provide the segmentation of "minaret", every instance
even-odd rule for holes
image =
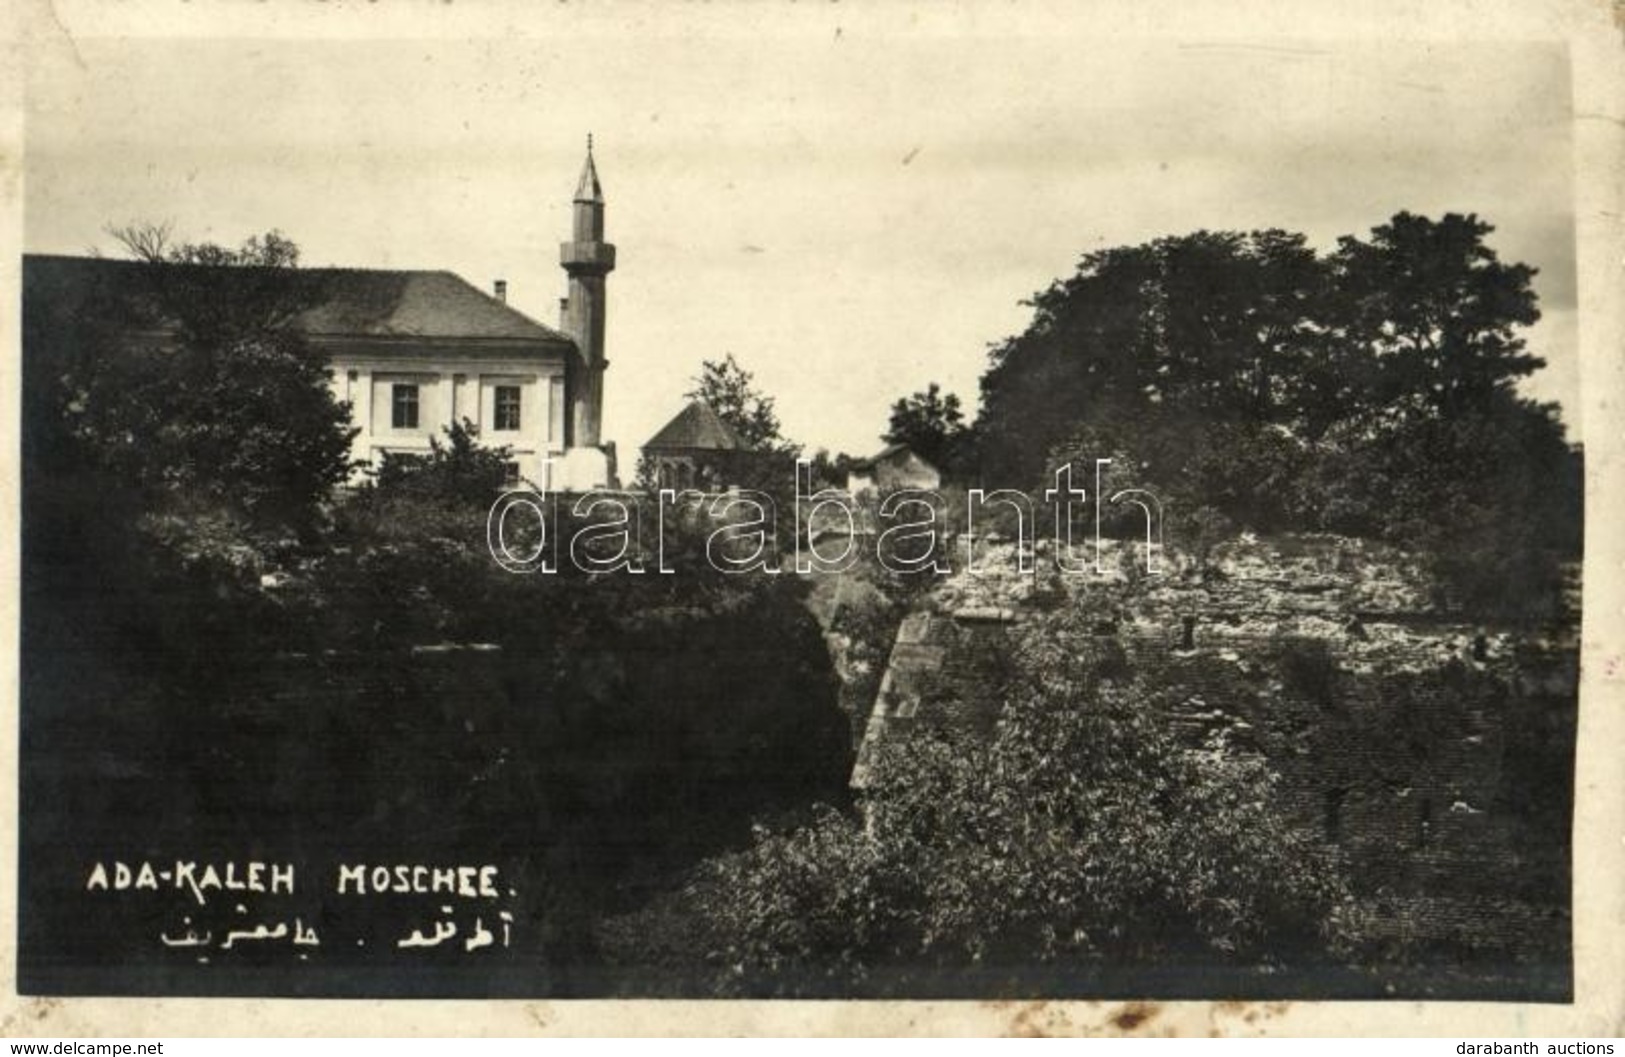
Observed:
[[[569,275],[568,296],[563,307],[564,330],[576,341],[582,358],[570,392],[569,427],[566,440],[568,447],[597,447],[600,443],[603,383],[606,306],[605,276],[615,268],[616,247],[604,241],[604,201],[592,154],[592,137],[588,134],[587,155],[574,199],[572,239],[561,244],[561,265]]]

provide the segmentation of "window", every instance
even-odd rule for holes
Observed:
[[[520,468],[520,464],[515,461],[504,462],[504,487],[512,487],[517,485],[521,482]]]
[[[550,378],[549,387],[548,435],[550,447],[556,450],[564,449],[566,408],[564,378],[558,374]]]
[[[393,429],[417,429],[419,425],[419,388],[416,384],[404,383],[397,383],[392,386],[392,415],[391,424]]]
[[[518,431],[521,427],[521,387],[516,385],[499,385],[494,387],[494,429],[500,431]]]

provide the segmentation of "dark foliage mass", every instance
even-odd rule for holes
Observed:
[[[313,295],[297,268],[297,248],[276,233],[251,239],[235,250],[209,245],[167,246],[150,230],[145,239],[126,231],[122,237],[146,257],[123,267],[124,282],[109,281],[109,271],[90,272],[73,290],[25,290],[24,343],[29,352],[24,378],[31,411],[25,431],[25,455],[42,473],[94,471],[137,491],[150,509],[172,502],[202,502],[230,511],[264,529],[308,529],[322,500],[348,473],[350,431],[347,408],[335,400],[325,383],[325,364],[293,324]]]
[[[375,474],[376,487],[389,496],[406,496],[438,504],[479,508],[486,505],[508,482],[507,465],[512,457],[510,448],[482,446],[478,442],[479,429],[476,423],[465,418],[444,428],[445,439],[430,436],[430,450],[424,454],[387,452]]]
[[[1164,716],[1172,691],[1125,669],[1067,613],[1032,628],[1017,649],[992,739],[911,738],[893,743],[878,762],[861,820],[830,811],[787,833],[761,830],[749,849],[710,861],[677,894],[609,928],[629,961],[662,963],[672,979],[707,978],[721,994],[948,994],[967,972],[984,987],[1021,992],[1157,964],[1213,967],[1315,964],[1346,943],[1349,892],[1332,855],[1278,812],[1265,763],[1217,743],[1197,748],[1175,736]]]
[[[882,439],[889,443],[906,445],[950,477],[960,477],[973,458],[972,444],[973,436],[965,422],[960,400],[956,394],[942,392],[938,384],[932,381],[926,389],[896,401],[891,408],[888,428]]]
[[[1216,974],[1327,967],[1361,940],[1340,859],[1294,826],[1275,801],[1264,757],[1218,739],[1196,745],[1165,722],[1181,691],[1137,670],[1058,592],[984,691],[997,706],[991,734],[975,740],[926,731],[883,748],[860,810],[848,798],[853,736],[874,697],[893,624],[933,581],[868,569],[874,605],[830,620],[868,670],[844,713],[829,651],[795,575],[726,576],[713,562],[711,524],[640,505],[628,518],[633,561],[660,552],[672,574],[583,571],[576,554],[603,557],[618,545],[566,508],[550,524],[564,556],[555,573],[513,574],[487,552],[487,507],[504,482],[508,453],[479,446],[471,423],[454,426],[422,456],[388,459],[363,487],[348,489],[349,410],[331,398],[320,359],[291,324],[309,302],[292,243],[273,234],[234,249],[170,244],[163,229],[121,231],[140,281],[108,289],[25,290],[23,685],[23,950],[65,966],[171,965],[149,939],[86,931],[70,898],[82,862],[107,853],[269,857],[502,861],[516,882],[525,944],[507,955],[524,988],[558,993],[891,994],[1027,992],[1062,981],[1087,990],[1112,970],[1178,965]],[[1514,385],[1539,365],[1516,333],[1537,317],[1528,268],[1497,260],[1476,217],[1399,217],[1322,255],[1288,232],[1201,233],[1088,255],[1076,275],[1037,296],[1033,326],[994,350],[975,427],[935,385],[896,404],[889,433],[968,481],[1038,490],[1063,462],[1091,489],[1100,457],[1109,489],[1150,488],[1167,502],[1170,542],[1199,557],[1238,528],[1330,530],[1389,538],[1431,553],[1444,607],[1538,619],[1556,587],[1552,557],[1577,549],[1578,465],[1552,409],[1521,399]],[[695,388],[758,452],[728,470],[772,498],[795,532],[792,458],[769,398],[733,358],[707,364]],[[1295,648],[1271,664],[1305,709],[1336,706],[1344,676],[1329,655]],[[1562,769],[1566,742],[1532,719],[1509,734],[1531,776]],[[1436,730],[1355,715],[1344,726],[1371,744],[1431,745]],[[1569,805],[1552,794],[1529,817],[1561,821]],[[815,480],[838,481],[844,463],[824,457]]]
[[[1539,319],[1528,265],[1503,263],[1486,241],[1492,227],[1476,217],[1447,214],[1438,221],[1402,212],[1364,238],[1344,237],[1331,253],[1317,254],[1301,235],[1275,230],[1240,233],[1201,232],[1087,254],[1076,274],[1035,296],[1033,324],[992,351],[975,432],[985,480],[1034,488],[1064,461],[1077,462],[1080,480],[1092,480],[1093,459],[1107,457],[1165,500],[1174,530],[1199,537],[1204,519],[1263,531],[1322,530],[1385,538],[1433,553],[1457,603],[1484,613],[1542,616],[1554,582],[1552,556],[1577,551],[1581,487],[1578,455],[1567,446],[1555,408],[1520,397],[1515,384],[1543,365],[1525,346],[1518,329]]]
[[[784,437],[775,407],[775,399],[761,390],[752,373],[741,366],[730,352],[721,360],[708,360],[703,362],[700,374],[693,379],[694,388],[685,393],[685,398],[705,403],[755,451],[795,455],[801,447]]]
[[[822,641],[793,578],[724,577],[705,558],[705,535],[638,513],[637,542],[652,548],[661,530],[670,575],[586,575],[565,559],[556,574],[512,575],[487,553],[486,511],[502,483],[504,452],[479,448],[465,423],[420,457],[390,459],[363,488],[341,490],[350,440],[344,407],[331,401],[322,363],[285,323],[302,305],[293,247],[272,237],[235,251],[189,246],[134,264],[141,278],[58,319],[59,290],[30,297],[25,483],[24,858],[29,956],[81,967],[164,960],[151,930],[86,931],[70,898],[84,864],[104,855],[262,856],[317,864],[382,856],[388,861],[500,861],[524,901],[523,942],[509,957],[569,966],[591,959],[590,922],[656,877],[748,835],[750,823],[815,799],[842,802],[851,738]],[[566,541],[584,526],[564,507],[554,527]]]

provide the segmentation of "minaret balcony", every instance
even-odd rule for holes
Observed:
[[[567,269],[576,268],[609,271],[615,267],[616,248],[613,244],[593,241],[591,242],[566,242],[561,244],[560,253],[561,264]]]

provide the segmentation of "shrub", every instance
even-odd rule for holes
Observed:
[[[759,832],[750,848],[703,864],[682,890],[644,913],[644,922],[687,922],[688,966],[706,973],[719,993],[821,993],[893,979],[900,968],[953,973],[975,967],[1023,972],[1045,964],[1112,966],[1163,964],[1171,957],[1240,965],[1323,957],[1339,943],[1337,909],[1348,897],[1334,863],[1309,834],[1292,828],[1272,805],[1273,776],[1261,760],[1218,745],[1196,750],[1177,740],[1160,717],[1164,691],[1139,680],[1103,677],[1119,670],[1059,615],[1028,636],[1017,650],[1019,677],[1006,695],[1003,716],[990,740],[966,740],[920,732],[882,745],[862,819],[830,813],[790,833]],[[683,964],[685,952],[667,948],[653,956]]]

